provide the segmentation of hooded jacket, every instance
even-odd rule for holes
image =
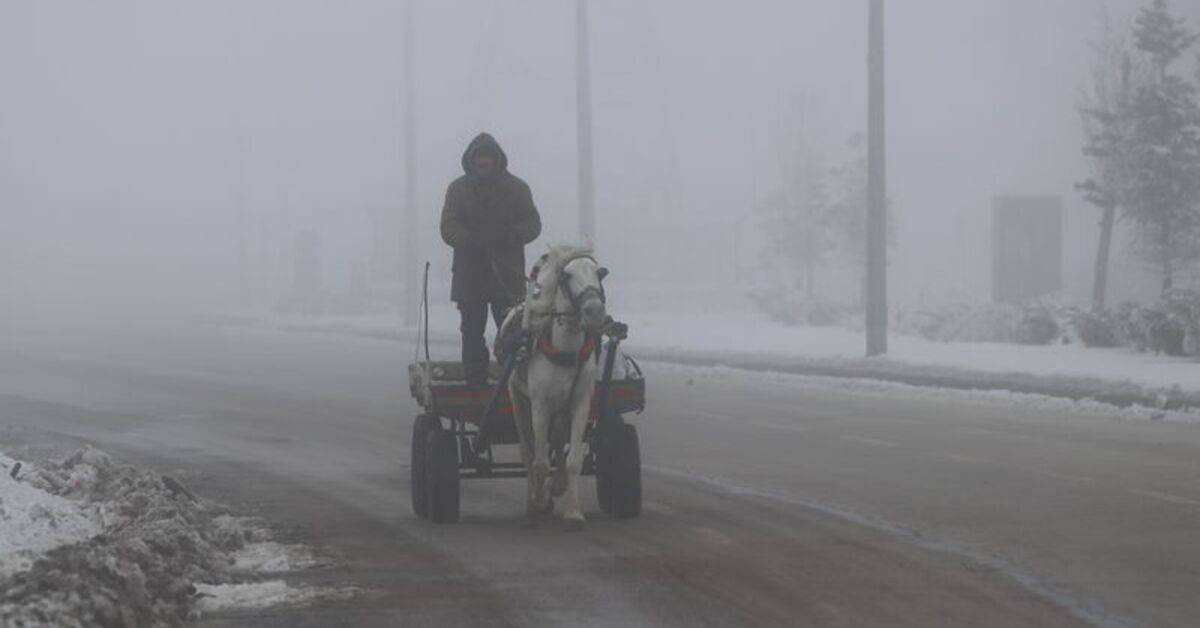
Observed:
[[[541,231],[540,215],[534,205],[529,184],[508,171],[506,155],[494,138],[485,132],[471,140],[462,158],[463,175],[454,180],[448,187],[440,225],[442,239],[454,249],[451,300],[458,302],[483,301],[515,303],[524,297],[524,246],[536,239]],[[490,175],[482,177],[473,171],[472,162],[478,150],[489,150],[496,155],[496,167]]]

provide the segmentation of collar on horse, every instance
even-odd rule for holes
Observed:
[[[597,351],[598,341],[598,334],[592,333],[587,333],[583,345],[576,351],[562,351],[555,347],[551,338],[545,335],[539,336],[536,345],[536,349],[556,365],[562,367],[577,367],[590,357],[600,359]]]

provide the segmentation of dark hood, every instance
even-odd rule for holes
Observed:
[[[482,147],[491,147],[497,155],[497,172],[503,172],[507,170],[507,157],[503,150],[493,136],[485,132],[478,135],[471,141],[463,155],[461,161],[464,172],[468,174],[472,173],[470,166],[474,153]]]

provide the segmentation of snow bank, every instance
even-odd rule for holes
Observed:
[[[1186,391],[1200,391],[1200,363],[1192,360],[1141,353],[1126,349],[1087,348],[1077,345],[1030,346],[994,343],[938,342],[917,337],[892,334],[889,340],[888,361],[895,363],[956,368],[974,371],[1088,378],[1128,382],[1151,388],[1179,388]],[[728,352],[772,358],[791,357],[858,359],[863,357],[865,346],[864,333],[833,327],[784,327],[757,313],[725,313],[711,315],[699,313],[687,316],[633,315],[627,320],[630,325],[629,351],[636,356],[639,347],[657,350]]]
[[[84,541],[102,532],[103,528],[99,511],[79,501],[51,494],[21,480],[36,471],[28,465],[19,466],[17,461],[0,453],[0,470],[4,471],[0,479],[0,579],[30,568],[35,561],[52,549],[65,545]]]
[[[151,471],[114,463],[106,454],[86,447],[61,462],[23,468],[16,478],[0,477],[0,559],[5,569],[0,575],[0,626],[178,625],[213,605],[204,600],[220,598],[219,609],[238,605],[243,595],[221,587],[235,579],[246,580],[261,572],[283,572],[316,564],[311,552],[299,547],[272,543],[265,530],[230,514],[216,504],[196,498],[177,480]],[[255,596],[254,607],[281,600],[290,603],[327,596],[331,593],[317,590]],[[11,470],[17,462],[4,456],[0,461]],[[261,590],[274,591],[278,586],[264,583]],[[204,596],[204,586],[221,594]]]
[[[72,626],[178,624],[189,616],[194,589],[191,582],[207,578],[216,580],[224,565],[224,553],[241,547],[242,536],[215,523],[216,514],[173,479],[152,472],[114,463],[106,454],[86,447],[59,463],[42,465],[24,479],[30,488],[85,504],[98,513],[103,533],[47,552],[26,569],[0,581],[0,624]]]
[[[741,369],[720,366],[712,367],[701,367],[662,363],[654,363],[654,371],[668,370],[689,378],[754,383],[768,382],[785,386],[792,390],[803,388],[818,390],[838,389],[861,395],[892,399],[899,395],[915,398],[943,400],[1009,408],[1021,407],[1051,412],[1095,416],[1102,416],[1131,421],[1163,421],[1185,423],[1200,423],[1200,415],[1194,411],[1170,411],[1138,405],[1122,407],[1089,399],[1074,400],[1038,394],[1021,393],[1002,390],[966,390],[912,385],[871,379],[837,378],[773,372],[751,372]]]
[[[239,610],[258,609],[279,606],[294,606],[327,600],[346,599],[358,594],[358,590],[354,588],[344,588],[340,589],[311,587],[292,587],[282,580],[271,580],[262,582],[212,585],[202,584],[197,586],[199,596],[198,609],[203,612],[216,612],[226,610]]]

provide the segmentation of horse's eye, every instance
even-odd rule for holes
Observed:
[[[603,267],[599,267],[597,271],[598,278],[602,280],[608,276],[609,272],[608,268]]]

